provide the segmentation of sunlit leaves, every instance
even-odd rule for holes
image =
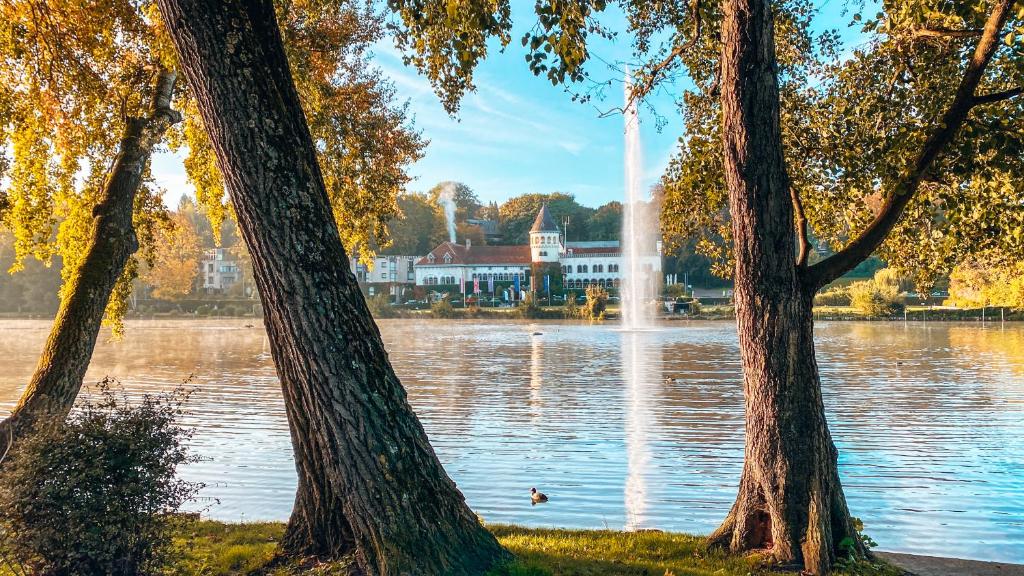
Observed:
[[[0,169],[9,180],[0,194],[0,223],[11,231],[15,239],[14,271],[21,267],[25,257],[33,256],[47,263],[55,253],[62,256],[63,297],[73,288],[79,265],[91,233],[93,208],[117,149],[126,116],[142,115],[160,56],[151,50],[152,21],[144,16],[150,5],[130,0],[103,0],[92,2],[67,2],[55,0],[8,0],[0,5],[0,150],[11,149],[10,161],[0,161]],[[109,312],[123,310],[124,302],[113,298]],[[125,278],[130,281],[134,265],[130,262]]]
[[[391,25],[396,43],[405,53],[406,64],[413,64],[424,72],[442,99],[445,109],[452,113],[457,112],[461,95],[474,89],[473,71],[478,62],[487,56],[489,40],[494,37],[502,47],[509,43],[511,26],[509,2],[505,0],[388,0],[388,7],[400,19]]]
[[[886,196],[893,193],[951,100],[989,11],[991,2],[946,3],[926,0],[885,2],[884,11],[866,22],[872,39],[846,60],[829,66],[809,126],[822,144],[801,151],[816,158],[821,168],[818,185],[810,191],[809,215],[816,233],[838,250],[868,225]],[[1024,98],[1016,98],[975,106],[957,136],[938,159],[902,220],[878,252],[892,265],[914,275],[919,284],[927,285],[971,254],[997,249],[1019,254],[1024,244],[1019,234],[1024,208]],[[1010,45],[1000,45],[976,94],[981,95],[1023,86],[1024,46],[1019,37]],[[1020,16],[1010,20],[1006,30],[1022,26]]]

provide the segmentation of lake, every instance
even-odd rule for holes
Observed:
[[[707,533],[725,516],[733,500],[743,457],[743,402],[736,332],[733,322],[676,322],[654,332],[624,333],[611,324],[383,320],[380,325],[392,361],[444,465],[474,508],[486,521],[535,526],[641,528]],[[819,322],[816,331],[825,400],[851,512],[864,521],[866,531],[885,550],[1024,563],[1024,326],[1009,323]],[[180,470],[183,476],[208,483],[198,507],[214,518],[232,521],[287,518],[293,501],[295,480],[286,420],[266,336],[258,320],[208,320],[129,321],[125,340],[99,344],[87,380],[117,376],[131,394],[168,389],[190,377],[198,389],[190,403],[194,450],[207,460]],[[0,320],[0,410],[12,408],[32,371],[50,325],[46,320]],[[528,490],[534,486],[550,495],[550,504],[531,507]]]

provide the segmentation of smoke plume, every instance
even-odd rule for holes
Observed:
[[[456,184],[453,182],[447,182],[442,185],[442,189],[439,195],[439,201],[444,209],[450,240],[452,243],[456,243],[456,205],[455,200]]]

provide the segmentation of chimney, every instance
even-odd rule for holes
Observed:
[[[471,240],[468,236],[465,240],[465,245],[467,249],[471,249]]]

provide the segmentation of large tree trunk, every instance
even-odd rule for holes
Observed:
[[[381,338],[349,267],[332,214],[311,139],[292,79],[270,0],[159,0],[158,5],[179,54],[180,64],[193,89],[233,201],[241,232],[252,256],[254,273],[265,312],[265,322],[284,396],[299,482],[294,508],[282,546],[287,554],[351,560],[350,573],[479,575],[504,554],[494,537],[482,526],[440,464],[388,360]]]
[[[5,440],[15,439],[37,423],[53,419],[63,420],[71,409],[79,392],[94,349],[105,311],[115,285],[124,272],[128,260],[137,249],[138,244],[133,225],[133,205],[154,146],[160,141],[169,126],[180,120],[180,114],[170,108],[176,75],[170,71],[161,71],[158,77],[148,118],[128,118],[117,156],[93,214],[94,220],[85,256],[67,288],[34,374],[17,406],[9,418],[0,424]]]
[[[815,287],[804,279],[805,265],[796,256],[794,209],[783,158],[779,113],[779,99],[771,11],[769,0],[727,0],[724,7],[721,62],[724,159],[734,238],[735,262],[735,300],[744,377],[746,446],[745,459],[737,499],[727,519],[711,537],[711,542],[726,545],[735,552],[767,548],[778,562],[802,564],[809,573],[825,574],[835,559],[839,543],[848,536],[861,549],[847,509],[837,470],[837,453],[827,427],[814,352],[812,306]]]

